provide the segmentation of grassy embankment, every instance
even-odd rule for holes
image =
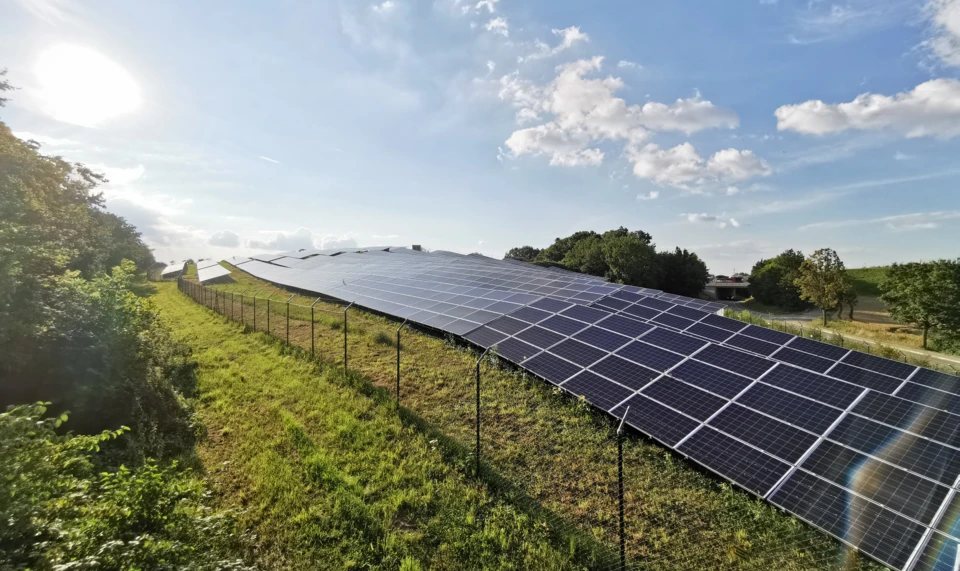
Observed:
[[[483,364],[483,481],[511,506],[547,519],[545,526],[575,536],[574,529],[614,546],[616,525],[616,449],[612,423],[583,404],[547,387],[543,382],[492,364]],[[259,481],[293,461],[268,443],[290,437],[266,434],[266,419],[277,418],[278,402],[306,428],[317,446],[328,447],[342,430],[356,430],[373,415],[397,415],[391,402],[396,376],[395,322],[354,310],[349,313],[349,369],[371,384],[369,395],[335,371],[342,357],[342,309],[320,302],[316,319],[316,343],[321,373],[330,383],[303,380],[304,388],[294,391],[269,374],[253,381],[244,364],[219,356],[233,372],[208,378],[201,370],[202,388],[213,392],[199,413],[215,437],[202,450],[212,456],[208,466],[238,457],[229,470],[242,472],[243,480],[229,486],[228,501],[245,500],[265,507],[261,489],[274,484],[251,485],[244,475],[249,469],[262,470]],[[625,445],[627,545],[630,556],[654,569],[748,568],[817,569],[843,565],[841,551],[834,541],[758,500],[692,468],[656,444],[633,437]],[[468,475],[474,428],[474,353],[427,335],[406,330],[402,343],[402,400],[405,423],[446,452],[443,470]],[[362,448],[324,452],[362,489],[376,487],[376,474],[359,474],[350,455],[364,453],[382,463],[394,453],[389,442],[366,443]],[[276,525],[289,549],[298,549],[300,518],[285,518],[288,509],[266,509],[265,523],[257,527],[263,536],[277,538]],[[301,357],[309,357],[310,331],[308,299],[293,298],[305,304],[291,307],[290,342],[306,350]],[[372,411],[360,416],[347,409],[327,419],[327,413],[344,405],[324,403],[329,392],[352,393],[346,400],[362,398]],[[235,284],[215,287],[219,290],[257,290],[285,300],[289,295],[235,270]],[[271,303],[271,331],[282,339],[286,336],[286,304]],[[263,367],[274,373],[309,364],[284,356],[282,368],[268,362],[280,358],[280,346],[273,345]],[[231,343],[239,330],[204,311],[204,320],[221,323],[208,342],[225,343],[223,329],[229,330]],[[239,386],[252,393],[234,397],[223,393],[220,383],[246,378]],[[266,326],[266,304],[257,300],[257,321],[260,331]],[[195,320],[177,327],[189,338],[194,327],[208,327]],[[239,317],[240,301],[238,296],[223,309]],[[251,325],[253,306],[245,295],[244,318]],[[568,547],[582,559],[587,541]],[[297,487],[302,478],[295,474],[283,481]],[[259,457],[271,450],[269,461],[252,462],[248,457]],[[381,529],[389,529],[392,522],[379,516]],[[279,494],[284,497],[300,494],[292,487]],[[177,305],[193,303],[180,296]],[[217,436],[228,427],[228,438]],[[241,418],[247,425],[235,426]]]

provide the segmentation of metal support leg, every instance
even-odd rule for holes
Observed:
[[[629,412],[629,405],[625,412],[617,431],[618,463],[618,496],[619,518],[619,541],[620,567],[621,571],[626,571],[625,540],[624,490],[623,451],[623,428],[626,416]]]
[[[479,477],[480,473],[481,436],[481,379],[480,364],[490,349],[486,349],[477,360],[475,369],[476,377],[476,414],[475,418],[476,424],[475,459],[475,477]]]

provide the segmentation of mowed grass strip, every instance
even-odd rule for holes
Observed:
[[[630,438],[625,445],[626,530],[628,558],[652,569],[809,569],[842,568],[846,565],[839,543],[752,496],[739,491],[698,470],[656,444],[641,438]],[[615,426],[607,416],[593,412],[583,400],[573,399],[535,378],[486,361],[482,367],[483,458],[498,485],[504,481],[522,504],[528,498],[563,519],[551,526],[573,526],[612,546],[617,542],[616,459]],[[472,448],[474,431],[474,365],[478,354],[436,337],[408,329],[402,333],[401,403],[436,429],[467,448]],[[349,367],[390,395],[396,383],[396,330],[398,323],[352,308],[348,320]],[[321,303],[316,305],[315,342],[318,360],[336,367],[343,359],[342,307]],[[236,270],[237,285],[216,287],[222,290],[260,290],[284,301],[290,294]],[[292,317],[309,313],[307,306],[291,312],[290,343],[310,351],[310,323]],[[285,305],[271,303],[273,335],[285,339]],[[266,305],[258,302],[258,329],[266,325]],[[244,316],[249,327],[252,307],[246,306]],[[239,298],[235,298],[234,315],[239,317]]]
[[[224,504],[244,507],[243,523],[255,533],[258,560],[267,569],[582,569],[592,566],[573,541],[554,549],[548,527],[489,493],[485,487],[465,477],[444,461],[437,444],[416,430],[404,427],[395,408],[380,403],[355,387],[356,382],[334,368],[325,369],[291,354],[284,346],[262,334],[243,334],[242,329],[207,311],[176,291],[175,284],[158,284],[157,302],[163,317],[192,348],[200,366],[198,416],[208,432],[197,453],[209,476],[222,491]]]

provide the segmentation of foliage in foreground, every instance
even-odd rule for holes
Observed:
[[[110,431],[94,436],[58,435],[58,430],[67,417],[45,418],[45,405],[17,406],[0,416],[0,522],[0,570],[41,569],[183,569],[204,570],[248,568],[235,554],[242,552],[243,541],[233,514],[215,511],[209,506],[210,494],[202,481],[177,470],[176,464],[166,469],[149,460],[134,471],[122,466],[117,471],[97,473],[91,460],[102,444],[121,435],[125,430]]]

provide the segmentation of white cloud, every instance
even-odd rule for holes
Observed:
[[[821,222],[804,225],[798,228],[802,231],[816,229],[847,228],[866,225],[883,225],[889,230],[896,232],[926,230],[939,228],[941,222],[960,219],[960,210],[956,211],[940,211],[921,213],[914,213],[867,219],[857,219]]]
[[[46,147],[57,149],[79,145],[80,143],[71,139],[48,136],[30,132],[22,131],[13,131],[14,136],[24,141],[28,141],[32,140]]]
[[[265,161],[276,164],[281,164],[280,161],[274,159],[269,157],[263,156],[261,156],[257,157]]]
[[[728,219],[722,216],[712,215],[704,213],[685,213],[680,215],[685,218],[686,218],[687,222],[695,224],[710,224],[722,229],[727,227],[728,224],[738,228],[740,225],[738,221],[732,218]]]
[[[620,60],[617,64],[617,68],[623,68],[642,69],[643,66],[635,62],[627,60]]]
[[[145,173],[145,168],[141,163],[133,167],[116,167],[110,166],[100,163],[92,163],[84,165],[88,168],[97,173],[103,174],[111,185],[127,185],[142,178]]]
[[[488,13],[494,13],[496,10],[496,4],[498,4],[499,0],[481,0],[476,4],[475,9],[479,11],[484,8],[488,9]]]
[[[247,246],[251,248],[276,251],[287,251],[298,250],[302,248],[314,248],[314,237],[311,230],[304,228],[300,228],[296,231],[291,233],[283,232],[277,232],[273,238],[268,240],[251,240],[247,242]]]
[[[515,131],[505,143],[514,154],[550,155],[552,165],[593,165],[602,162],[603,152],[590,146],[603,141],[624,141],[628,150],[633,150],[648,139],[650,131],[681,131],[687,134],[713,127],[736,128],[739,119],[732,111],[717,107],[697,96],[687,99],[681,99],[670,105],[655,102],[628,106],[625,100],[614,95],[625,84],[617,77],[589,78],[584,76],[601,69],[603,57],[567,63],[557,68],[557,76],[547,85],[538,85],[519,77],[518,71],[501,77],[499,97],[514,104],[518,124],[539,121],[543,115],[552,115],[552,120],[535,127]],[[732,169],[738,166],[727,157],[721,157],[721,163]]]
[[[659,197],[660,191],[652,190],[648,194],[644,195],[638,195],[637,200],[641,201],[654,200]]]
[[[794,32],[787,37],[792,44],[804,45],[842,39],[864,33],[894,26],[903,21],[908,4],[904,2],[878,2],[874,0],[849,0],[844,4],[828,4],[820,2],[810,2],[806,11],[801,13],[794,22]]]
[[[393,11],[397,6],[395,2],[391,0],[386,0],[383,2],[372,6],[373,11],[381,14],[385,14]]]
[[[400,236],[396,234],[380,235],[375,234],[370,237],[375,240],[384,239],[395,239],[400,237]]]
[[[230,230],[224,230],[215,233],[210,236],[207,243],[214,246],[229,247],[234,248],[240,246],[240,238],[238,234]]]
[[[492,60],[488,60],[486,63],[488,70],[492,72],[496,68],[496,64]]]
[[[628,150],[628,157],[634,164],[634,174],[641,178],[650,179],[657,183],[680,188],[685,188],[711,182],[737,182],[756,176],[764,176],[772,172],[766,162],[758,158],[749,150],[742,151],[732,148],[719,151],[705,161],[697,153],[695,148],[688,142],[669,149],[661,149],[657,144],[649,144],[641,148]]]
[[[931,38],[924,42],[925,46],[938,58],[945,64],[951,66],[960,66],[960,0],[932,0],[926,7],[932,24],[932,31]]]
[[[560,42],[556,46],[552,48],[546,43],[539,41],[534,42],[537,51],[527,56],[521,56],[517,58],[520,63],[526,61],[549,58],[569,49],[579,42],[589,42],[589,35],[580,31],[579,27],[572,26],[564,29],[553,29],[552,33],[560,38]]]
[[[783,106],[774,111],[778,121],[778,130],[788,130],[817,135],[851,129],[864,130],[874,130],[887,129],[909,137],[934,136],[942,138],[951,138],[960,134],[960,81],[953,79],[934,79],[921,84],[910,91],[898,94],[893,97],[875,94],[862,94],[849,103],[827,104],[819,100],[812,100],[800,104]]]
[[[726,196],[732,196],[737,194],[741,191],[738,187],[734,186],[728,186],[725,192]]]
[[[487,22],[485,29],[491,32],[505,37],[509,37],[509,26],[507,20],[501,17],[496,17]]]
[[[896,151],[893,157],[897,161],[910,160],[912,157],[900,151]]]
[[[740,227],[740,223],[734,218],[730,218],[729,223],[730,221],[731,226],[739,228]]]

